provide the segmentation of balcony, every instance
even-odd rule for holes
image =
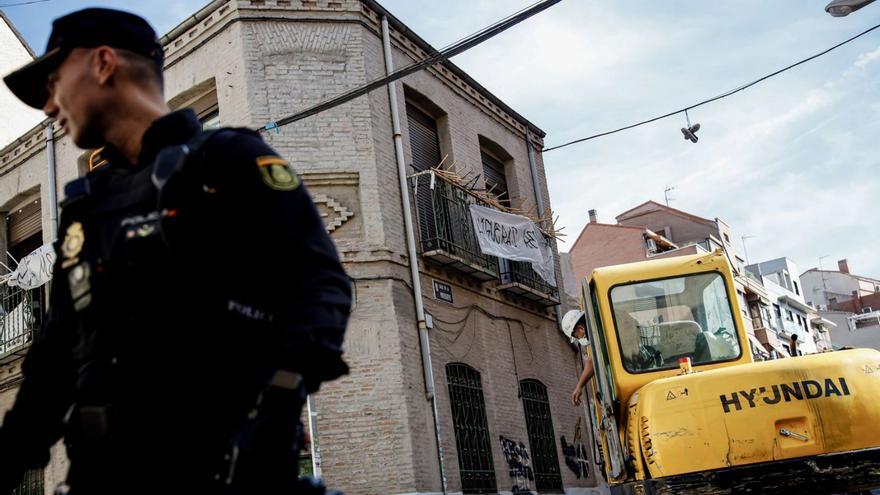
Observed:
[[[467,191],[432,174],[423,172],[409,178],[414,207],[417,216],[421,255],[429,261],[466,274],[482,282],[495,280],[500,282],[498,290],[547,306],[559,304],[558,290],[547,283],[533,270],[530,263],[512,261],[481,253],[469,210],[471,204],[492,207]]]
[[[559,304],[559,298],[558,289],[549,284],[539,275],[533,269],[530,263],[505,260],[499,260],[501,269],[501,284],[497,288],[502,291],[513,294],[544,306],[553,306]]]
[[[481,281],[498,279],[498,263],[495,257],[482,254],[473,227],[469,210],[470,205],[479,203],[477,198],[431,174],[420,174],[409,177],[418,219],[421,253],[425,259],[467,274]]]
[[[31,344],[42,321],[43,311],[43,289],[25,290],[4,285],[0,289],[0,363],[5,363],[13,360],[24,354],[25,349]]]

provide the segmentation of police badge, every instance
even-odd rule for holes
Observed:
[[[301,182],[298,176],[287,161],[277,156],[262,156],[256,158],[256,163],[260,170],[264,183],[270,188],[281,191],[290,191],[295,189],[299,186]]]
[[[73,222],[68,228],[63,242],[61,246],[62,253],[65,259],[71,259],[76,258],[81,251],[84,243],[84,234],[81,222]]]

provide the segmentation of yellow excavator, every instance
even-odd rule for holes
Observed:
[[[580,308],[585,312],[594,370],[595,434],[602,453],[603,473],[613,494],[845,493],[880,487],[880,352],[869,349],[854,349],[753,363],[746,331],[737,302],[733,275],[725,253],[718,251],[706,254],[656,260],[598,268],[584,282]]]

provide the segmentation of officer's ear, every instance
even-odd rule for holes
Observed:
[[[120,60],[118,52],[110,46],[103,45],[94,49],[92,60],[93,64],[92,69],[97,82],[101,86],[109,85],[112,81],[119,68]]]

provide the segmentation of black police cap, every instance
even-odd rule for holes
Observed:
[[[161,72],[163,65],[164,55],[162,47],[152,27],[142,18],[136,15],[118,10],[99,8],[88,8],[64,16],[54,21],[45,54],[28,64],[4,77],[4,81],[11,91],[25,104],[41,110],[49,97],[46,85],[49,74],[58,68],[73,48],[92,48],[104,45],[126,50],[145,57],[153,61]]]

